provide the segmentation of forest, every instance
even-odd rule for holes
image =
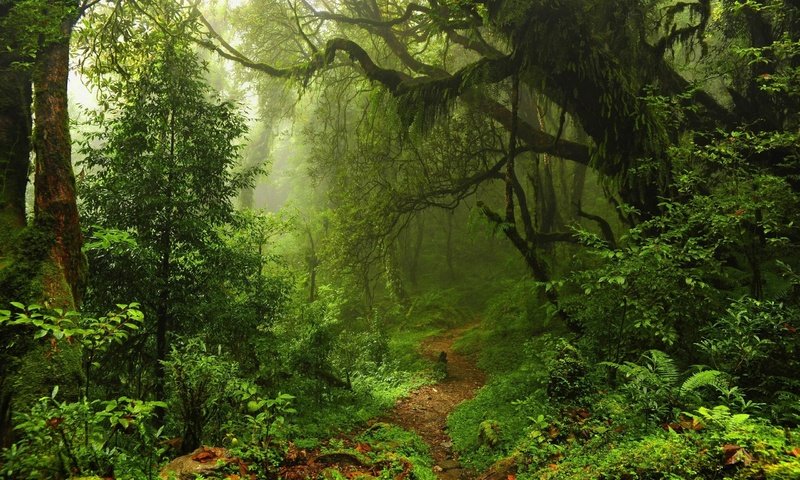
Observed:
[[[800,0],[0,0],[0,479],[563,480],[800,479]]]

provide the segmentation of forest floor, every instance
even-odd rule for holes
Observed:
[[[461,467],[452,448],[452,442],[446,430],[447,417],[458,404],[473,397],[485,382],[485,373],[478,368],[474,358],[456,353],[453,349],[453,343],[475,325],[470,325],[447,331],[428,339],[421,345],[422,354],[438,362],[442,351],[447,355],[447,377],[438,383],[421,387],[406,397],[398,400],[393,410],[377,421],[394,424],[417,434],[430,446],[435,465],[434,470],[439,478],[450,480],[475,478],[475,474]]]
[[[441,365],[442,351],[447,357],[447,376],[437,383],[421,387],[407,396],[397,401],[393,409],[369,422],[368,432],[391,424],[415,433],[429,446],[433,462],[432,469],[440,480],[470,480],[476,478],[476,474],[462,467],[452,447],[453,443],[447,432],[447,417],[460,403],[473,397],[484,384],[486,378],[485,373],[478,368],[473,358],[456,353],[453,349],[453,344],[475,325],[470,325],[444,332],[423,341],[420,348],[422,354]],[[338,438],[339,446],[335,449],[316,448],[309,451],[291,446],[279,470],[279,477],[288,480],[303,480],[311,478],[375,478],[388,464],[384,461],[369,460],[365,455],[377,447],[358,441],[358,433],[352,432]],[[225,478],[255,478],[248,473],[246,465],[238,459],[229,458],[225,448],[202,447],[191,454],[178,457],[162,470],[161,479],[173,474],[178,479],[198,473],[206,473],[228,463],[239,465],[241,475],[229,475]],[[408,460],[402,462],[402,472],[395,478],[405,478],[413,467]],[[330,477],[323,474],[327,470],[339,471],[339,476]]]

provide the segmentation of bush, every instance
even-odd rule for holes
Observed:
[[[221,428],[226,416],[230,414],[230,405],[232,398],[231,388],[237,380],[238,368],[236,364],[208,351],[204,342],[198,339],[191,339],[178,346],[173,346],[169,359],[163,362],[168,379],[170,411],[176,414],[174,418],[182,435],[181,453],[188,453],[200,446],[202,441],[207,440],[214,442],[222,440]],[[204,429],[209,424],[214,424],[215,431],[209,435]]]
[[[153,429],[150,422],[157,408],[164,408],[164,404],[160,402],[147,402],[121,397],[111,401],[87,400],[69,402],[57,400],[58,387],[50,396],[41,398],[30,410],[18,416],[16,429],[20,439],[9,448],[3,451],[0,474],[10,478],[62,478],[76,474],[90,475],[95,474],[107,477],[126,472],[134,478],[151,478],[158,457],[161,452],[158,441],[161,431]]]

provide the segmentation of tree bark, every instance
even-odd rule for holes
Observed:
[[[8,254],[9,234],[25,227],[25,196],[30,158],[30,129],[32,121],[31,112],[32,93],[30,72],[13,70],[13,56],[3,54],[0,58],[0,171],[2,175],[0,186],[0,258]]]
[[[51,236],[50,262],[54,268],[45,268],[42,280],[43,298],[54,305],[72,308],[80,305],[85,285],[86,263],[81,248],[83,243],[76,201],[75,179],[72,167],[67,96],[67,83],[69,71],[69,43],[74,19],[64,19],[61,25],[62,38],[58,41],[42,46],[38,53],[33,75],[34,89],[34,149],[36,154],[35,169],[35,217],[36,225]]]

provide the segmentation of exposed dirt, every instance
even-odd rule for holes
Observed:
[[[474,359],[455,353],[452,349],[452,344],[474,325],[457,328],[425,341],[421,346],[423,353],[434,361],[438,360],[443,351],[447,356],[447,377],[439,383],[423,387],[415,391],[407,397],[398,401],[394,409],[378,421],[396,424],[421,436],[431,446],[431,452],[436,464],[434,468],[439,478],[455,480],[475,478],[475,474],[462,468],[452,448],[452,442],[446,430],[447,417],[458,404],[473,397],[485,381],[485,374],[476,365]]]

